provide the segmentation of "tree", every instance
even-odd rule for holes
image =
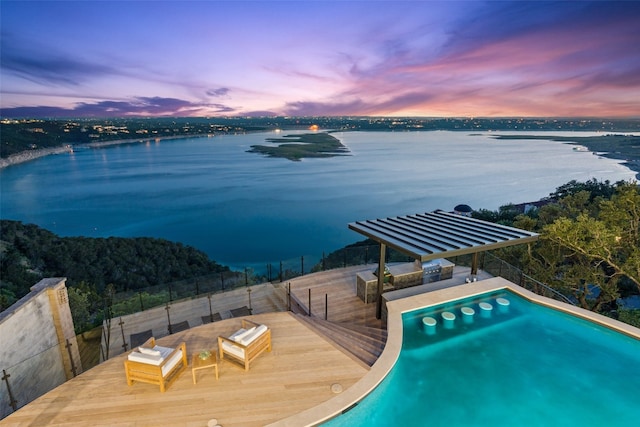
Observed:
[[[535,215],[519,215],[513,222],[513,226],[541,233],[539,241],[531,245],[522,245],[498,251],[498,256],[519,267],[526,273],[566,295],[571,296],[581,307],[595,311],[607,312],[616,309],[615,300],[623,295],[640,293],[640,188],[633,182],[619,182],[613,185],[592,180],[586,183],[570,182],[551,195],[558,198],[555,203],[541,207]]]
[[[206,254],[192,247],[162,239],[144,238],[115,238],[60,237],[33,224],[23,224],[17,221],[0,220],[0,285],[3,307],[14,302],[29,292],[30,287],[44,277],[66,277],[68,287],[79,286],[82,282],[90,283],[95,294],[102,292],[106,284],[113,283],[117,290],[137,290],[145,287],[222,272],[228,272],[229,268],[218,264],[208,258]]]
[[[617,185],[616,192],[610,200],[601,202],[599,216],[594,218],[582,213],[575,221],[565,218],[560,218],[552,224],[545,227],[544,231],[550,240],[570,250],[576,255],[583,257],[605,271],[608,281],[616,282],[623,278],[631,281],[640,293],[640,191],[636,185],[631,183]]]
[[[601,198],[610,199],[614,193],[616,186],[624,182],[620,181],[613,185],[612,185],[609,180],[602,181],[598,181],[594,178],[585,182],[579,182],[575,180],[570,181],[566,184],[557,187],[556,191],[550,194],[549,198],[556,200],[560,200],[580,192],[586,191],[591,197],[592,201],[599,197]]]
[[[69,304],[74,325],[75,334],[79,334],[91,328],[92,324],[90,319],[89,304],[89,299],[88,294],[84,292],[80,289],[71,287],[67,289],[69,300]]]

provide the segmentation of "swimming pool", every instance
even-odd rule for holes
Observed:
[[[402,347],[397,360],[388,374],[376,388],[355,406],[322,425],[331,427],[399,425],[404,426],[486,426],[490,425],[543,426],[555,425],[570,426],[635,425],[640,417],[640,341],[589,321],[529,301],[508,290],[504,289],[402,313]],[[473,309],[474,313],[463,314],[464,307]],[[429,317],[438,322],[433,331]],[[452,314],[456,319],[446,320]]]

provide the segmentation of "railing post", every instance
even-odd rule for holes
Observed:
[[[71,351],[72,343],[70,343],[69,339],[66,339],[65,347],[66,347],[69,356],[71,367],[72,372],[74,377],[78,376],[77,375],[77,372],[73,357],[73,355]]]
[[[291,311],[291,286],[290,281],[287,285],[287,301],[288,311]]]
[[[212,305],[211,302],[211,293],[208,293],[207,297],[208,299],[210,315],[210,319],[212,323],[213,321]]]
[[[12,392],[8,379],[10,376],[10,374],[7,374],[5,369],[3,369],[3,373],[2,380],[5,381],[8,392],[9,398],[9,403],[12,408],[14,412],[17,411],[17,402],[14,397],[12,393]]]
[[[325,294],[325,320],[328,320],[328,294]]]
[[[310,318],[311,316],[311,288],[309,288],[308,291],[308,296],[309,308],[309,312],[308,314]]]
[[[221,280],[221,286],[223,292],[224,290],[224,276],[223,272],[220,272]]]
[[[382,307],[382,297],[385,272],[386,260],[386,246],[384,243],[380,243],[380,250],[378,266],[377,289],[376,296],[377,294],[376,309],[376,319],[381,319]]]
[[[120,325],[123,342],[122,346],[125,352],[127,351],[127,347],[128,345],[126,341],[124,331],[124,327],[123,329],[124,322],[122,319],[122,317],[120,317],[119,322],[118,324]]]
[[[101,350],[103,353],[103,361],[109,360],[108,359],[109,354],[110,338],[110,322],[104,321],[103,324],[103,331],[102,333],[105,338],[104,343],[105,345],[103,350],[102,345],[102,341],[101,344]],[[106,332],[105,328],[107,328]]]
[[[165,307],[166,312],[167,310],[168,327],[168,331],[171,336],[172,332],[172,329],[170,317],[170,305],[167,303]]]

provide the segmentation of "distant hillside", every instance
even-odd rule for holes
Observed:
[[[30,287],[45,277],[67,277],[67,285],[73,286],[83,282],[93,285],[98,292],[103,292],[106,285],[113,284],[116,291],[131,290],[230,270],[209,259],[205,253],[187,245],[154,238],[114,238],[60,237],[33,224],[24,224],[18,221],[0,220],[0,309],[9,305],[28,293]]]
[[[0,158],[5,159],[13,155],[49,149],[62,149],[66,145],[79,145],[115,141],[132,141],[181,136],[187,137],[217,134],[231,134],[275,130],[305,130],[310,129],[351,131],[418,131],[441,130],[478,132],[483,131],[579,131],[614,132],[640,132],[640,119],[608,119],[498,118],[356,117],[219,117],[215,118],[201,117],[159,117],[152,118],[70,119],[0,119]]]

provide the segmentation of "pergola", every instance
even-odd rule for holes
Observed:
[[[539,234],[520,229],[439,210],[432,212],[379,219],[358,221],[348,224],[349,228],[372,239],[380,244],[380,255],[378,265],[378,272],[384,271],[387,246],[423,262],[436,259],[468,254],[472,254],[471,275],[477,274],[478,253],[486,251],[535,241],[539,238]],[[384,275],[378,273],[377,292],[377,306],[376,317],[381,318],[381,306]]]

